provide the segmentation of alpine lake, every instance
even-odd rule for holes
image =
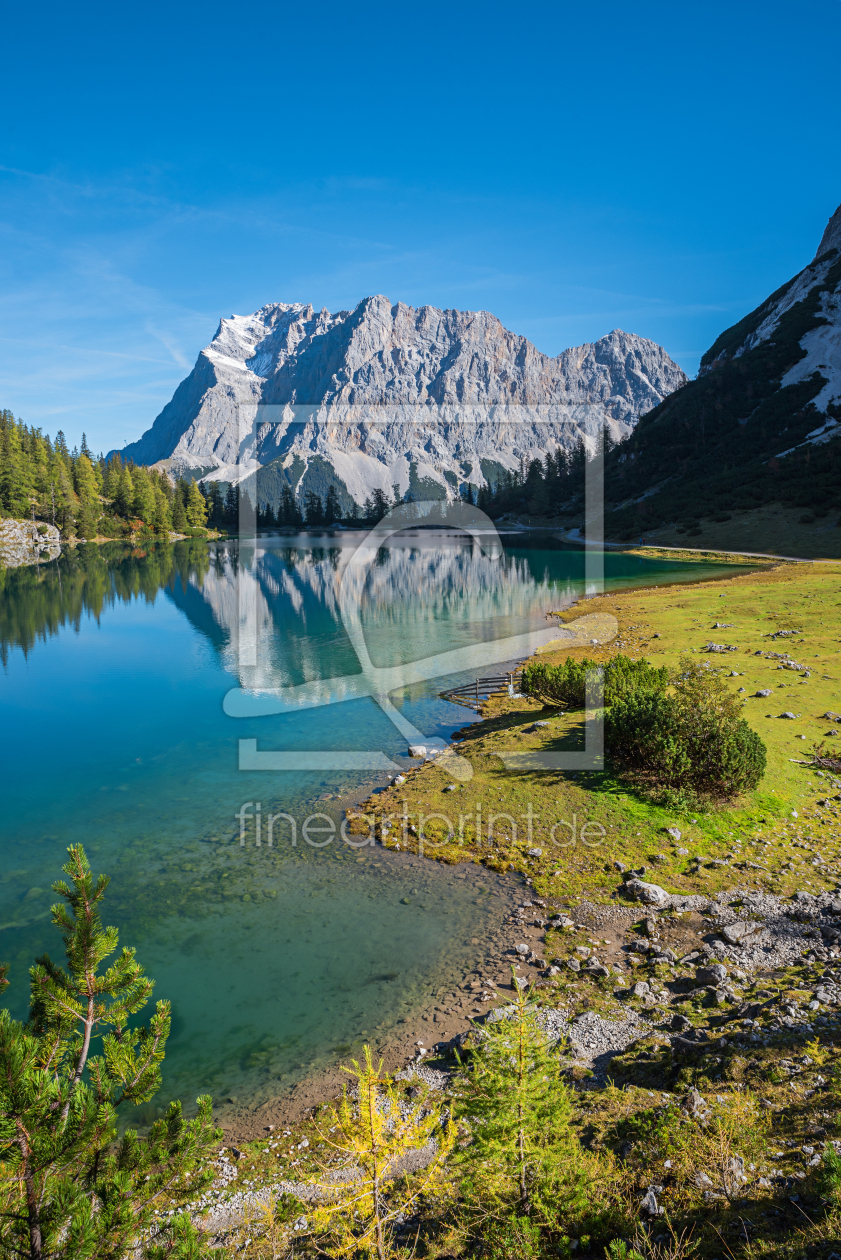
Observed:
[[[0,572],[3,805],[0,827],[0,960],[12,964],[6,1001],[16,1018],[26,1017],[29,966],[44,951],[62,961],[62,945],[49,913],[68,844],[83,844],[94,871],[112,876],[103,911],[174,1008],[161,1096],[134,1115],[143,1124],[174,1096],[190,1111],[198,1094],[211,1093],[219,1107],[271,1099],[389,1035],[474,970],[482,939],[501,921],[523,886],[471,862],[455,868],[340,835],[344,810],[406,767],[411,733],[443,742],[476,716],[439,696],[443,689],[495,672],[553,636],[548,614],[588,593],[584,553],[540,532],[503,535],[501,545],[485,547],[461,534],[405,534],[366,552],[363,534],[335,531],[326,535],[266,535],[247,547],[234,541],[83,545],[64,549],[58,560]],[[730,567],[606,552],[603,561],[606,590],[698,580],[730,572]]]

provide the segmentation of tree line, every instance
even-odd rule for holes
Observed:
[[[70,450],[61,429],[54,438],[16,419],[8,409],[0,412],[0,515],[20,519],[32,518],[56,525],[64,536],[84,539],[125,537],[136,532],[193,534],[211,528],[236,532],[240,516],[240,486],[214,481],[198,482],[179,477],[174,481],[163,471],[122,460],[118,452],[107,459],[92,452],[83,433],[80,447]],[[289,484],[283,486],[276,507],[269,500],[258,504],[256,511],[258,527],[321,527],[340,523],[374,523],[402,500],[395,485],[392,499],[379,488],[367,497],[361,509],[352,499],[348,510],[343,510],[336,487],[331,485],[323,497],[311,489],[304,494],[300,504]]]
[[[53,440],[39,429],[16,420],[9,410],[0,411],[0,514],[17,519],[35,518],[55,524],[64,536],[118,538],[143,529],[154,533],[203,531],[207,521],[207,501],[196,483],[179,478],[173,484],[164,472],[123,461],[117,453],[108,460],[91,452],[83,433],[81,446],[70,451],[61,429]]]

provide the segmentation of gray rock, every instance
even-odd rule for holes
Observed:
[[[756,934],[762,925],[748,921],[738,921],[732,924],[725,925],[722,930],[722,934],[728,943],[736,945],[740,944],[748,938]]]
[[[644,998],[649,995],[651,991],[648,983],[644,981],[638,981],[633,986],[631,990],[633,996],[639,998]]]
[[[675,843],[679,843],[682,837],[681,831],[676,827],[665,828],[665,832],[672,837]]]
[[[670,1021],[670,1025],[672,1029],[678,1032],[686,1031],[692,1027],[691,1021],[686,1017],[679,1014],[675,1014]]]
[[[57,558],[61,551],[59,530],[54,526],[38,521],[21,521],[10,518],[0,517],[0,566],[10,568],[45,563]]]
[[[725,966],[721,964],[713,964],[696,968],[696,980],[701,985],[709,985],[716,986],[723,982],[727,977],[727,970]]]
[[[517,954],[524,957],[530,953],[530,946],[525,943],[517,943],[514,948]]]
[[[254,314],[223,319],[214,338],[149,430],[120,454],[144,465],[166,458],[174,472],[210,468],[212,477],[237,480],[240,404],[282,408],[304,398],[313,405],[300,413],[300,433],[286,415],[284,428],[267,422],[255,439],[254,456],[260,465],[277,458],[279,432],[285,432],[288,455],[323,471],[326,463],[358,502],[376,488],[395,481],[403,494],[409,489],[413,464],[447,490],[446,470],[463,481],[465,459],[473,461],[472,480],[482,482],[480,459],[491,459],[513,469],[522,453],[527,460],[558,445],[572,450],[580,431],[569,419],[573,407],[589,434],[601,433],[607,420],[616,435],[626,436],[645,413],[686,382],[686,376],[661,347],[636,335],[615,331],[597,341],[550,358],[522,337],[508,332],[491,313],[417,308],[378,295],[364,298],[353,311],[330,312],[300,303],[269,303]],[[477,408],[519,404],[524,412],[513,424],[478,423]],[[385,404],[389,406],[388,425],[375,423]],[[419,408],[425,412],[423,423],[416,423]]]
[[[667,905],[670,900],[670,895],[660,886],[635,878],[626,882],[625,888],[634,898],[650,905]]]
[[[611,974],[609,968],[595,958],[591,958],[586,964],[584,970],[590,974],[600,976],[608,976]]]
[[[790,711],[785,711],[779,715],[781,719],[796,720],[797,715]]]
[[[708,1109],[706,1102],[704,1098],[697,1089],[691,1088],[688,1092],[684,1100],[684,1106],[691,1116],[696,1116],[705,1113]]]
[[[647,1191],[640,1203],[640,1208],[641,1212],[651,1217],[662,1215],[664,1210],[658,1203],[655,1191],[655,1187],[651,1186]]]
[[[765,698],[772,695],[772,688],[765,688],[767,689],[762,689],[755,692],[754,696],[758,698]]]
[[[580,971],[581,967],[581,962],[576,958],[572,957],[567,960],[567,965],[569,969],[575,972]]]
[[[538,857],[542,856],[543,849],[539,848],[532,848],[528,850],[528,856],[533,857]]]

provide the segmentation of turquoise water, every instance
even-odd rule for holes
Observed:
[[[0,890],[0,958],[12,964],[8,1002],[19,1016],[26,1010],[27,969],[36,953],[61,950],[48,910],[68,843],[83,842],[93,866],[112,875],[105,921],[116,923],[175,1010],[165,1069],[165,1093],[190,1101],[206,1089],[218,1097],[267,1097],[331,1063],[362,1040],[384,1041],[398,1022],[462,979],[475,963],[475,944],[505,910],[512,886],[474,867],[468,880],[454,880],[451,868],[370,847],[354,848],[331,836],[323,848],[310,847],[300,836],[303,819],[317,811],[322,828],[340,824],[343,800],[385,781],[375,764],[407,765],[407,729],[444,740],[465,723],[465,711],[438,699],[437,692],[503,658],[517,635],[547,636],[546,615],[584,590],[583,553],[536,541],[489,554],[458,538],[394,540],[357,573],[349,563],[359,539],[339,536],[264,539],[248,549],[229,543],[80,546],[53,564],[5,572],[0,604],[3,796]],[[606,586],[661,584],[728,570],[607,554]],[[296,846],[281,819],[271,849],[234,817],[246,802],[296,819]],[[300,754],[293,769],[241,770],[241,740],[271,754]],[[418,677],[417,663],[433,657],[449,671],[439,678]],[[371,665],[364,678],[354,616],[366,643]],[[373,699],[371,679],[395,683],[388,698]],[[356,754],[362,769],[341,768],[348,753]]]

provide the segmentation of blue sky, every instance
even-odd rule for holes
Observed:
[[[809,261],[841,194],[841,134],[838,91],[841,0],[620,4],[386,3],[246,6],[151,1],[141,5],[13,6],[4,13],[4,99],[0,159],[0,405],[53,433],[61,426],[73,443],[85,429],[95,449],[119,446],[146,430],[224,316],[252,311],[268,301],[306,301],[337,311],[376,291],[412,304],[490,310],[550,355],[619,327],[657,340],[691,375],[713,338]]]

